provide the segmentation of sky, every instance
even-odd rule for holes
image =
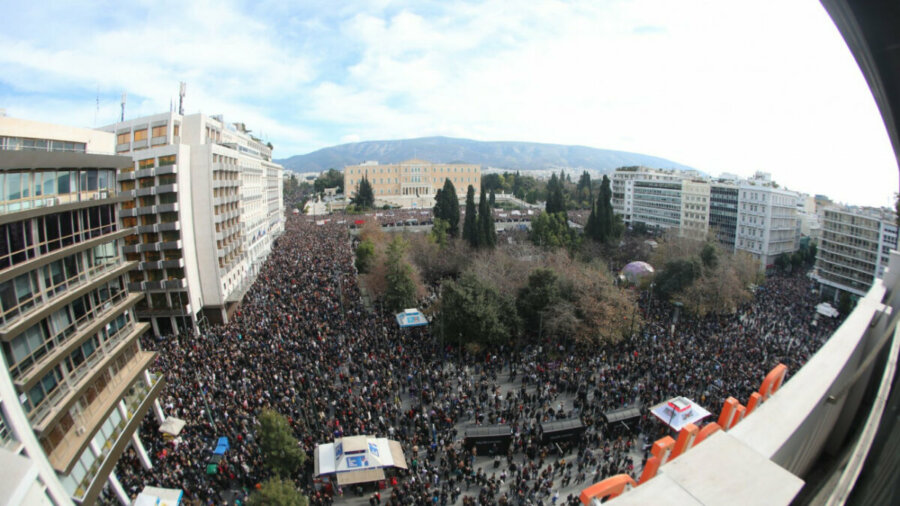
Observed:
[[[223,114],[228,122],[244,122],[256,135],[275,144],[274,158],[285,158],[342,143],[439,135],[472,139],[559,143],[636,152],[666,158],[714,175],[726,172],[746,176],[765,170],[782,186],[854,205],[890,206],[898,189],[898,165],[873,97],[844,41],[817,0],[627,0],[431,1],[375,0],[364,2],[330,0],[278,1],[67,1],[17,2],[0,0],[0,105],[8,116],[85,127],[113,124],[119,117],[121,93],[127,92],[126,119],[168,111],[182,81],[186,82],[185,113]]]

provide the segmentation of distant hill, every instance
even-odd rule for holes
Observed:
[[[287,169],[299,172],[318,172],[332,168],[341,170],[344,166],[358,164],[368,160],[373,160],[383,163],[395,163],[414,158],[442,163],[461,162],[480,164],[485,168],[490,167],[513,170],[542,170],[559,168],[590,169],[605,171],[624,166],[641,166],[690,170],[690,167],[665,159],[648,155],[587,147],[525,142],[487,142],[445,137],[427,137],[423,138],[386,141],[369,141],[339,145],[276,161]]]

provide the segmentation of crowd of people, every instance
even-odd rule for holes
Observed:
[[[134,498],[146,485],[183,489],[186,503],[221,504],[241,500],[270,476],[255,442],[258,414],[268,407],[286,416],[308,460],[293,479],[313,505],[328,504],[360,493],[355,487],[326,493],[311,482],[314,447],[342,436],[365,434],[400,441],[409,465],[392,486],[368,498],[372,504],[578,504],[577,491],[608,476],[626,472],[637,479],[647,456],[644,446],[668,429],[648,414],[649,406],[682,394],[717,412],[728,395],[745,401],[770,369],[782,361],[794,372],[821,346],[835,328],[837,320],[814,320],[817,300],[812,282],[801,274],[771,277],[757,289],[756,297],[733,315],[696,318],[681,313],[675,324],[671,305],[643,293],[640,304],[646,323],[630,340],[594,349],[565,348],[558,343],[537,343],[523,350],[495,349],[474,355],[437,346],[429,328],[399,329],[393,316],[365,307],[360,296],[347,224],[317,222],[315,217],[291,216],[257,279],[228,324],[202,329],[201,335],[144,336],[144,348],[159,352],[153,371],[165,375],[167,384],[159,399],[165,414],[187,421],[177,443],[159,438],[159,420],[147,415],[140,433],[154,466],[146,471],[131,447],[117,464],[116,473],[126,492]],[[508,424],[514,436],[505,456],[476,455],[461,444],[466,426]],[[588,430],[575,444],[541,445],[539,425],[549,420],[579,418]],[[627,406],[640,406],[642,416],[628,427],[604,425],[603,412]],[[207,474],[207,462],[218,437],[228,437],[231,445],[215,474]],[[114,495],[107,493],[103,499],[114,503]]]

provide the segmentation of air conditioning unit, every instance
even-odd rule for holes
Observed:
[[[86,430],[84,426],[80,426],[75,429],[76,436],[83,436]]]

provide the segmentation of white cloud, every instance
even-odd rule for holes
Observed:
[[[42,9],[25,6],[0,22],[0,100],[10,113],[42,120],[86,125],[97,115],[103,125],[118,117],[118,93],[129,92],[128,116],[166,111],[180,81],[188,81],[186,112],[223,113],[273,140],[279,157],[306,152],[340,142],[445,135],[487,140],[520,140],[586,145],[662,156],[712,173],[768,170],[783,185],[858,203],[885,204],[898,186],[896,162],[869,91],[841,38],[818,2],[722,2],[669,0],[421,2],[387,0],[338,5],[323,0],[294,5],[266,1],[241,5],[230,2],[145,2],[125,8],[55,5],[65,20],[47,19]],[[99,116],[93,98],[99,84],[102,102]]]

